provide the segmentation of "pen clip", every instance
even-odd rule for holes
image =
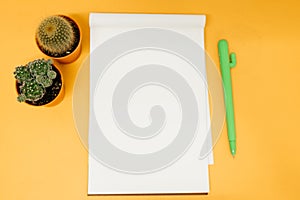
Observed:
[[[236,54],[234,53],[230,53],[229,58],[230,56],[229,60],[229,64],[230,68],[232,68],[236,66]]]
[[[228,46],[228,42],[224,39],[223,39],[219,41],[218,46],[219,51],[220,61],[221,66],[225,67],[227,66],[231,68],[235,67],[236,65],[236,54],[234,53],[229,53]]]

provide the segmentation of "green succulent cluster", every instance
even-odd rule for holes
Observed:
[[[33,102],[37,101],[43,97],[46,91],[46,88],[51,86],[53,82],[53,79],[57,78],[56,77],[56,72],[52,70],[52,60],[38,59],[31,62],[24,66],[19,66],[15,68],[14,75],[15,77],[20,86],[19,87],[20,94],[17,98],[18,102],[23,102],[27,100]]]
[[[37,29],[36,34],[36,39],[39,46],[42,51],[50,56],[60,56],[66,53],[71,49],[75,42],[76,38],[74,30],[71,23],[67,18],[63,16],[56,15],[54,16],[50,16],[44,19],[40,24]]]

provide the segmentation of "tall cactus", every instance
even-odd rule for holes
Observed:
[[[57,15],[53,16],[50,16],[44,19],[40,24],[37,29],[36,34],[36,40],[39,47],[44,53],[50,56],[55,57],[59,57],[64,56],[70,53],[76,42],[76,33],[74,30],[74,26],[68,18],[64,16]]]

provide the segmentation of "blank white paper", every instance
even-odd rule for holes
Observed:
[[[145,29],[150,31],[159,29],[178,33],[190,39],[204,49],[204,37],[205,15],[140,14],[124,14],[90,13],[90,50],[92,55],[90,61],[90,115],[89,138],[89,153],[88,194],[144,194],[167,193],[209,193],[209,178],[208,165],[213,163],[212,153],[205,159],[199,159],[199,154],[210,124],[208,94],[203,81],[206,76],[201,79],[187,61],[174,53],[155,48],[142,48],[119,55],[112,59],[101,73],[98,59],[110,53],[97,54],[107,48],[113,53],[114,49],[109,49],[109,44],[115,44],[119,36],[135,30]],[[132,92],[131,98],[128,102],[128,111],[130,118],[137,126],[146,127],[152,122],[148,115],[149,105],[159,105],[164,108],[166,115],[166,122],[158,134],[145,139],[138,139],[133,137],[128,133],[122,132],[116,122],[116,118],[112,117],[112,103],[115,89],[122,78],[140,66],[151,66],[152,64],[159,66],[166,66],[170,67],[188,81],[192,88],[198,105],[199,113],[199,126],[194,138],[189,147],[179,158],[170,164],[149,172],[141,171],[137,172],[122,170],[122,167],[115,167],[94,153],[95,149],[104,150],[98,154],[105,155],[105,148],[98,144],[98,134],[102,134],[112,146],[128,154],[137,155],[146,155],[165,149],[175,140],[177,132],[183,119],[180,118],[181,108],[177,106],[178,100],[173,93],[156,84],[144,85]],[[205,59],[204,52],[199,52],[199,57],[205,69]],[[126,162],[121,158],[115,157],[121,162]],[[119,46],[111,46],[117,51]]]

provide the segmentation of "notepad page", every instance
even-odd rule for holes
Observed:
[[[113,168],[91,153],[89,156],[89,171],[88,194],[136,194],[169,193],[205,193],[209,191],[209,187],[208,164],[213,164],[213,157],[211,152],[207,158],[201,160],[197,159],[205,138],[202,133],[197,135],[191,146],[177,161],[157,171],[137,173],[122,171]],[[129,31],[152,27],[175,31],[186,36],[204,48],[204,36],[205,16],[201,15],[171,15],[137,14],[115,14],[93,13],[90,16],[90,45],[91,53],[101,46],[101,45],[119,35]],[[135,52],[124,58],[119,58],[115,65],[118,66],[118,60],[120,68],[124,66],[139,57],[147,57],[160,58],[160,56],[169,56],[171,60],[173,55],[169,55],[162,52],[158,53],[150,49],[142,52]],[[106,135],[117,147],[125,149],[130,152],[137,150],[128,146],[132,145],[140,146],[136,141],[122,139],[128,143],[119,140],[117,136],[113,137],[114,131],[110,134]],[[95,126],[102,120],[107,119],[90,115],[90,126],[89,130],[90,152],[93,147],[97,145],[95,141]],[[209,118],[208,95],[204,92],[200,94],[206,98],[199,101],[206,109],[206,113],[201,117],[205,118],[206,129],[199,129],[200,132],[207,129],[210,123]],[[96,58],[101,55],[91,56],[91,81],[92,85],[98,84],[100,78],[94,75],[93,70],[97,71],[97,66],[93,65]],[[97,93],[94,88],[90,91],[92,100],[90,111],[97,112],[95,104]],[[147,101],[147,98],[140,97],[136,97],[136,103],[140,100]],[[147,88],[148,95],[152,93],[155,88]],[[162,93],[162,97],[168,99],[170,95]],[[170,129],[171,130],[179,124],[175,123]],[[108,127],[106,133],[114,128]],[[151,151],[151,147],[147,150],[143,149],[144,152]],[[143,59],[143,62],[147,63],[147,59]],[[211,140],[208,146],[211,147]],[[119,71],[114,71],[115,75]]]

